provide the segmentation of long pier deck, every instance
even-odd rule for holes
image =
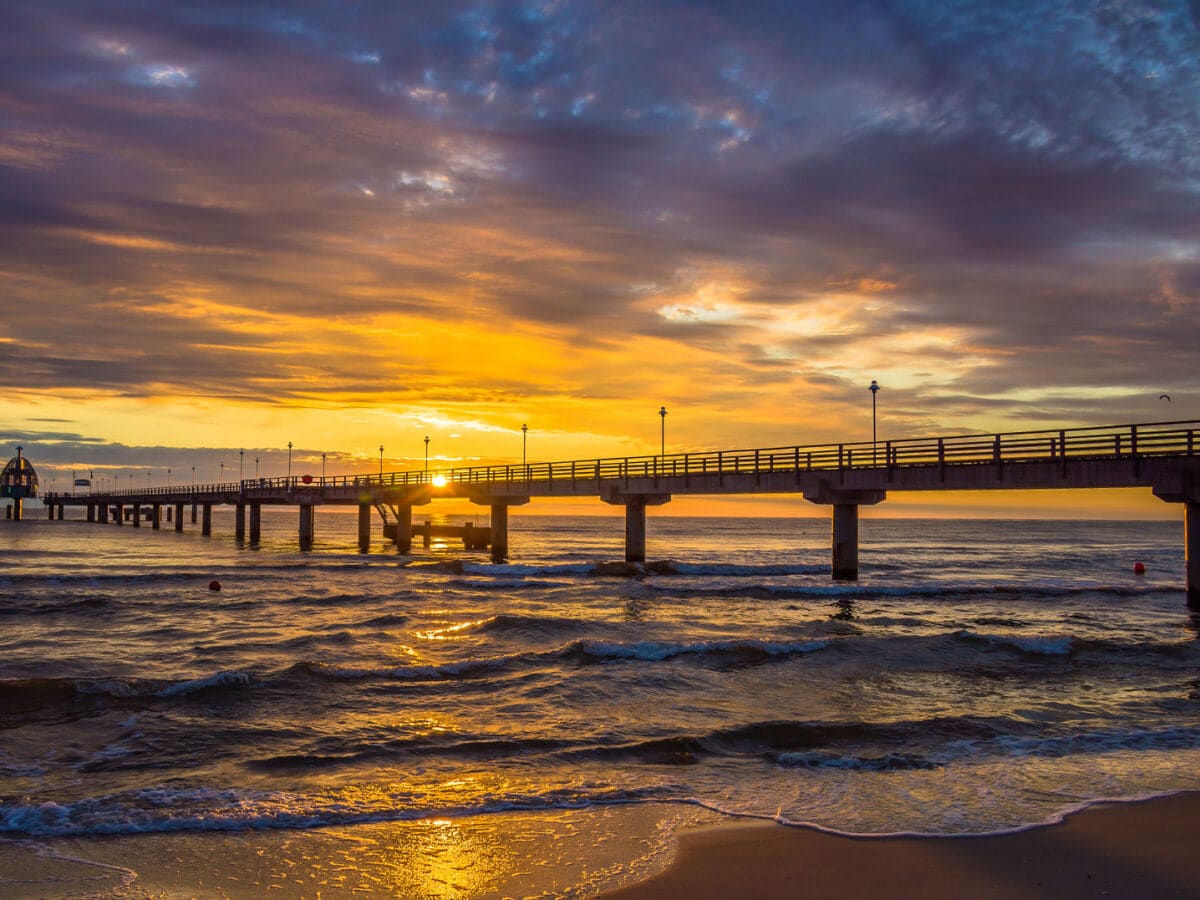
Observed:
[[[44,496],[51,519],[66,506],[86,506],[88,521],[122,523],[125,507],[133,507],[132,525],[139,526],[143,507],[151,507],[150,527],[160,528],[163,507],[173,507],[175,531],[183,530],[184,507],[191,505],[193,523],[200,509],[202,534],[210,534],[212,505],[234,505],[236,537],[246,539],[246,511],[249,507],[249,542],[259,541],[261,505],[298,506],[300,549],[312,549],[315,508],[321,505],[357,505],[359,512],[359,547],[369,549],[374,507],[401,553],[410,553],[413,535],[412,509],[442,498],[464,498],[491,509],[489,542],[493,560],[508,558],[508,509],[541,497],[592,497],[626,508],[625,557],[630,562],[645,561],[647,508],[664,504],[676,495],[788,494],[832,508],[832,578],[852,581],[858,573],[858,507],[883,502],[889,491],[1019,490],[1148,487],[1162,500],[1184,506],[1188,606],[1200,610],[1200,421],[1178,421],[1095,427],[689,453],[396,472],[369,476],[263,478],[227,483]]]

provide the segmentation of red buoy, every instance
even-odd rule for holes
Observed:
[[[1146,570],[1145,565],[1140,561],[1134,563],[1133,571],[1137,575],[1144,575]]]
[[[221,586],[220,581],[214,580],[209,583],[209,587],[210,591],[221,591]]]

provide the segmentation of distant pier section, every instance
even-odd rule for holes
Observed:
[[[159,528],[164,508],[182,532],[185,507],[190,506],[192,523],[201,511],[201,534],[210,535],[213,505],[234,506],[236,539],[247,540],[258,542],[262,505],[290,505],[298,508],[300,549],[312,549],[316,508],[329,504],[358,506],[359,550],[369,550],[374,516],[381,518],[386,535],[401,553],[410,553],[414,534],[426,539],[440,526],[413,526],[412,510],[442,498],[465,498],[490,510],[486,541],[461,534],[468,549],[489,546],[494,561],[509,557],[508,510],[539,497],[590,497],[625,508],[625,557],[628,562],[645,562],[648,508],[664,505],[677,495],[790,494],[831,509],[831,576],[837,580],[857,579],[859,564],[858,508],[883,502],[889,492],[1128,488],[1145,486],[1164,501],[1183,505],[1188,605],[1200,611],[1200,422],[1186,421],[990,434],[972,434],[892,440],[457,468],[431,473],[426,470],[352,476],[268,478],[219,484],[49,495],[44,499],[52,519],[67,506],[85,506],[89,522],[127,521],[138,528],[148,509],[150,528]]]

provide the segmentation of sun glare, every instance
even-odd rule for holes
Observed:
[[[432,479],[432,484],[437,488],[444,487],[447,483],[446,477],[440,474],[436,474]]]

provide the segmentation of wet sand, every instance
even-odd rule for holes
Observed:
[[[960,900],[965,897],[987,900],[1081,900],[1085,898],[1178,900],[1200,897],[1200,867],[1197,863],[1197,825],[1200,821],[1200,792],[1141,802],[1094,807],[1067,818],[1063,823],[1011,835],[955,838],[851,838],[769,824],[727,825],[683,834],[675,862],[660,875],[606,895],[606,900],[738,898],[891,898],[895,900]]]
[[[188,833],[16,841],[0,839],[0,896],[13,899],[69,897],[219,897],[236,898],[437,897],[446,898],[603,896],[609,900],[645,898],[838,898],[1072,900],[1115,898],[1169,900],[1200,897],[1200,866],[1196,862],[1196,823],[1200,821],[1200,793],[1088,809],[1059,824],[1012,835],[972,838],[852,838],[764,823],[733,823],[696,808],[654,804],[541,813],[522,813],[334,828],[220,834]]]

